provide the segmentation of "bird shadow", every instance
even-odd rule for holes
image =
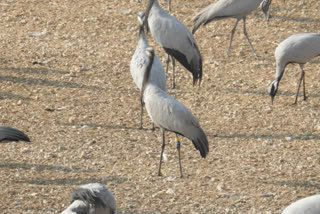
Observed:
[[[68,82],[56,81],[42,79],[34,78],[26,78],[20,77],[8,76],[0,75],[0,81],[6,81],[15,83],[19,83],[31,85],[35,85],[52,86],[66,88],[75,88],[86,89],[101,90],[105,90],[105,88],[103,88],[96,86],[90,86],[79,83]]]
[[[320,182],[306,181],[300,181],[296,180],[288,181],[290,180],[285,181],[275,180],[270,180],[268,181],[260,181],[264,184],[270,184],[279,186],[294,187],[298,187],[313,188],[320,189]]]
[[[60,186],[71,185],[81,185],[91,183],[98,183],[109,184],[107,183],[120,184],[125,182],[129,179],[125,177],[109,176],[103,176],[105,177],[98,178],[94,177],[84,178],[63,178],[51,179],[37,178],[30,180],[19,180],[15,182],[18,183],[25,183],[33,185],[56,185]]]
[[[7,92],[0,92],[0,100],[9,100],[7,99],[14,100],[20,100],[29,101],[34,99],[30,98],[19,95]]]
[[[27,73],[40,74],[44,74],[46,75],[51,73],[56,74],[66,74],[69,72],[59,70],[44,68],[24,68],[6,67],[0,67],[0,70],[11,71],[19,73]]]
[[[8,162],[0,162],[0,168],[20,169],[22,169],[27,170],[34,169],[38,171],[50,170],[55,171],[60,171],[69,172],[73,171],[90,172],[94,172],[94,170],[85,170],[78,168],[70,168],[66,167],[56,164],[49,165],[37,164],[18,163]]]
[[[270,94],[266,91],[268,90],[243,90],[235,88],[231,89],[225,89],[230,93],[234,93],[249,94],[266,95],[270,96],[268,95]],[[296,94],[295,92],[279,91],[278,90],[277,95],[288,96],[295,96]],[[308,92],[307,97],[320,97],[320,94],[318,93],[309,93]],[[299,93],[298,96],[303,96],[303,93]]]
[[[309,140],[320,139],[320,135],[310,134],[293,134],[289,133],[285,134],[239,134],[235,133],[237,134],[226,135],[214,134],[207,134],[207,136],[210,136],[218,138],[233,138],[252,139],[285,139],[288,137],[292,138],[289,140]]]
[[[138,127],[131,127],[123,125],[104,125],[92,123],[69,123],[59,122],[60,121],[56,122],[56,125],[67,126],[73,126],[79,128],[86,128],[84,127],[92,128],[96,128],[113,129],[130,130],[152,130],[151,128],[149,129],[145,128],[141,129]],[[154,129],[157,130],[157,129],[158,128]]]

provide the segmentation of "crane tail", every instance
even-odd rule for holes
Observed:
[[[189,71],[192,73],[193,79],[193,85],[195,85],[198,81],[201,82],[202,76],[202,60],[201,55],[197,47],[196,46],[198,54],[191,59],[189,63],[186,55],[176,50],[164,47],[164,49],[166,52],[168,54],[172,56]]]
[[[205,158],[209,151],[209,147],[207,138],[203,130],[199,127],[199,132],[197,136],[193,139],[192,140],[193,144],[197,150],[199,150],[200,153],[203,158]]]
[[[194,23],[194,27],[193,28],[192,33],[193,35],[202,24],[205,25],[214,19],[215,18],[210,18],[209,13],[212,6],[213,5],[210,5],[208,6],[203,9],[198,13],[195,15],[193,19]]]
[[[0,142],[3,141],[7,141],[5,140],[12,141],[23,141],[30,142],[30,140],[28,136],[26,134],[19,130],[11,127],[5,126],[0,126]]]

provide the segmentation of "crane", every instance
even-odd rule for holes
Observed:
[[[317,195],[313,195],[299,200],[291,204],[283,210],[282,214],[302,214],[306,213],[311,214],[319,214],[320,212],[320,196],[319,194]]]
[[[91,214],[117,214],[116,201],[112,193],[103,184],[97,183],[90,183],[81,186],[75,189],[72,193],[72,201],[68,208],[67,208],[60,214],[78,214],[82,213]]]
[[[146,52],[149,58],[149,62],[146,68],[144,75],[142,86],[142,90],[141,94],[142,98],[145,103],[148,114],[154,123],[161,129],[162,133],[162,148],[160,156],[160,161],[158,173],[159,177],[161,174],[161,167],[163,154],[165,146],[165,131],[175,132],[176,136],[176,140],[179,162],[180,171],[180,175],[182,178],[182,170],[180,152],[180,142],[177,135],[183,136],[191,140],[196,149],[200,151],[201,157],[205,158],[209,150],[208,141],[206,136],[197,119],[193,115],[190,110],[181,103],[154,84],[150,81],[152,62],[154,58],[154,52],[152,48],[146,48]]]
[[[0,142],[11,141],[23,141],[30,142],[30,140],[28,136],[26,134],[19,130],[18,129],[6,126],[0,126]]]
[[[173,70],[172,87],[175,88],[175,60],[179,61],[186,69],[192,73],[193,77],[193,86],[199,81],[199,85],[201,83],[202,75],[202,58],[197,44],[192,34],[185,25],[173,16],[169,14],[159,5],[158,0],[149,0],[149,2],[145,14],[145,23],[148,30],[148,26],[153,38],[165,51],[168,55],[167,66],[167,70],[168,72],[169,60],[170,56],[172,60]]]
[[[294,103],[296,105],[301,83],[302,82],[304,100],[306,100],[305,87],[305,73],[303,69],[305,63],[309,62],[313,58],[320,55],[320,34],[314,33],[303,33],[299,34],[296,34],[289,37],[280,43],[277,47],[275,51],[276,67],[276,73],[275,78],[269,86],[268,91],[271,97],[271,103],[273,103],[274,98],[277,92],[280,81],[284,73],[286,66],[291,63],[298,63],[300,67],[301,73],[300,79],[299,79]]]
[[[144,13],[139,11],[138,16],[138,20],[140,25],[139,28],[139,38],[137,46],[131,60],[130,67],[130,72],[133,79],[136,85],[139,89],[141,92],[143,76],[145,68],[147,65],[148,61],[148,57],[145,52],[145,48],[149,47],[145,34],[144,29]],[[158,57],[156,55],[155,57],[151,71],[152,73],[151,77],[152,75],[151,81],[163,90],[166,91],[166,74],[162,65]],[[141,99],[140,127],[138,128],[142,129],[143,106],[145,105],[143,103]],[[154,130],[154,123],[152,129]]]
[[[234,34],[239,21],[243,19],[243,32],[252,50],[255,57],[258,57],[248,36],[246,29],[246,16],[259,6],[261,4],[262,0],[222,0],[218,0],[218,1],[209,5],[203,9],[198,13],[196,15],[193,19],[194,25],[192,32],[194,34],[198,29],[201,25],[205,25],[209,23],[214,20],[217,20],[227,18],[237,18],[236,22],[231,32],[231,38],[230,36],[229,46],[226,55],[230,57],[230,50]],[[267,18],[267,13],[271,0],[264,0],[262,1],[266,1],[262,4],[262,10]]]

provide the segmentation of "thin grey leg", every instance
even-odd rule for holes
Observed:
[[[171,57],[173,69],[172,80],[172,87],[174,90],[175,86],[175,59],[172,57]]]
[[[166,62],[167,64],[166,69],[166,73],[168,73],[169,66],[170,60],[170,56],[171,55],[167,54],[167,58]]]
[[[301,83],[304,78],[304,72],[305,71],[301,70],[301,74],[300,78],[298,82],[298,85],[295,99],[294,104],[297,104],[297,101],[300,88]]]
[[[140,120],[140,125],[139,129],[142,129],[143,127],[142,123],[143,117],[143,110],[144,104],[142,100],[141,102],[141,107]]]
[[[180,143],[177,133],[176,135],[176,140],[175,138],[178,154],[179,163],[180,173],[180,177],[182,178],[183,177],[182,170],[181,160],[180,149]]]
[[[238,18],[231,32],[231,37],[230,38],[229,45],[226,55],[229,56],[230,56],[230,50],[233,38],[237,25],[239,21],[239,20]]]
[[[168,10],[170,14],[171,11],[171,0],[168,0]]]
[[[303,70],[303,66],[305,66],[303,64],[299,64],[301,71],[302,72],[303,72],[303,80],[302,78],[303,84],[303,91],[304,101],[306,101],[307,97],[306,98],[305,85],[305,72]]]
[[[258,56],[255,51],[251,42],[247,34],[246,27],[246,17],[244,17],[243,20],[243,32],[246,37],[249,44],[253,52],[253,54],[257,59],[258,57]]]
[[[162,133],[162,148],[160,157],[160,161],[158,173],[158,176],[162,176],[161,170],[162,160],[163,154],[165,147],[165,130],[162,128],[161,127]]]

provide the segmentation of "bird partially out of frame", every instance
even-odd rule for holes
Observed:
[[[172,83],[172,87],[175,88],[175,60],[179,61],[188,71],[192,73],[193,77],[193,85],[197,83],[197,81],[201,82],[202,76],[202,58],[197,44],[192,34],[185,25],[173,16],[169,14],[159,5],[158,0],[149,0],[149,2],[145,14],[145,23],[150,31],[155,41],[162,47],[168,55],[167,66],[166,70],[168,71],[169,61],[169,56],[171,56],[173,68]]]
[[[138,20],[140,25],[139,30],[139,38],[137,46],[135,51],[132,57],[130,65],[130,72],[134,81],[136,85],[139,89],[141,91],[142,86],[142,82],[145,69],[148,63],[148,57],[145,51],[146,48],[149,47],[145,34],[144,29],[144,13],[139,11],[138,16]],[[160,88],[164,91],[166,91],[166,74],[162,65],[158,57],[155,55],[152,67],[151,73],[152,73],[150,81],[151,81]],[[143,113],[143,109],[144,103],[140,100],[141,104],[140,123],[140,129],[144,128],[143,127],[142,123]],[[154,124],[152,128],[154,130]]]
[[[252,44],[248,36],[246,29],[246,16],[258,7],[261,3],[263,1],[262,5],[262,9],[266,17],[268,17],[267,13],[271,2],[271,0],[218,0],[218,1],[209,5],[203,9],[198,13],[196,15],[193,19],[194,25],[192,32],[194,34],[198,29],[202,25],[206,25],[212,21],[221,19],[230,18],[237,18],[236,22],[231,32],[230,40],[228,49],[226,55],[230,57],[230,50],[234,34],[239,21],[243,19],[243,32],[252,50],[254,56],[258,57]]]
[[[154,123],[161,129],[162,133],[162,148],[160,156],[160,161],[158,173],[159,177],[161,174],[161,167],[163,154],[165,146],[165,131],[175,132],[176,136],[181,135],[191,140],[195,148],[200,151],[201,156],[205,158],[209,151],[208,140],[197,119],[193,115],[190,110],[181,103],[161,89],[157,85],[153,84],[150,80],[152,65],[154,58],[154,52],[152,48],[147,48],[146,52],[149,58],[149,61],[147,66],[145,72],[142,85],[142,90],[141,94],[142,98],[145,103],[148,114]],[[180,154],[180,143],[177,143],[178,159],[179,157],[180,176],[183,177],[182,170]]]
[[[316,56],[320,56],[320,34],[314,33],[304,33],[300,34],[296,34],[289,37],[283,41],[279,44],[275,51],[276,67],[276,73],[275,78],[269,86],[268,91],[271,97],[271,101],[272,105],[275,96],[277,92],[280,81],[284,73],[286,66],[291,63],[298,63],[300,67],[301,73],[300,80],[299,78],[294,104],[298,103],[297,102],[299,92],[301,83],[302,82],[304,100],[306,100],[305,85],[305,73],[303,69],[305,63],[306,63]]]
[[[17,129],[11,127],[5,126],[0,126],[0,142],[15,141],[23,141],[30,142],[30,140],[28,136],[23,132]]]
[[[315,195],[304,198],[297,201],[291,204],[283,210],[282,214],[319,214],[320,212],[320,195],[318,194],[319,195]]]
[[[112,193],[103,184],[97,183],[91,183],[89,184],[83,185],[75,189],[72,194],[72,201],[68,208],[64,210],[61,214],[117,214],[116,201]]]

